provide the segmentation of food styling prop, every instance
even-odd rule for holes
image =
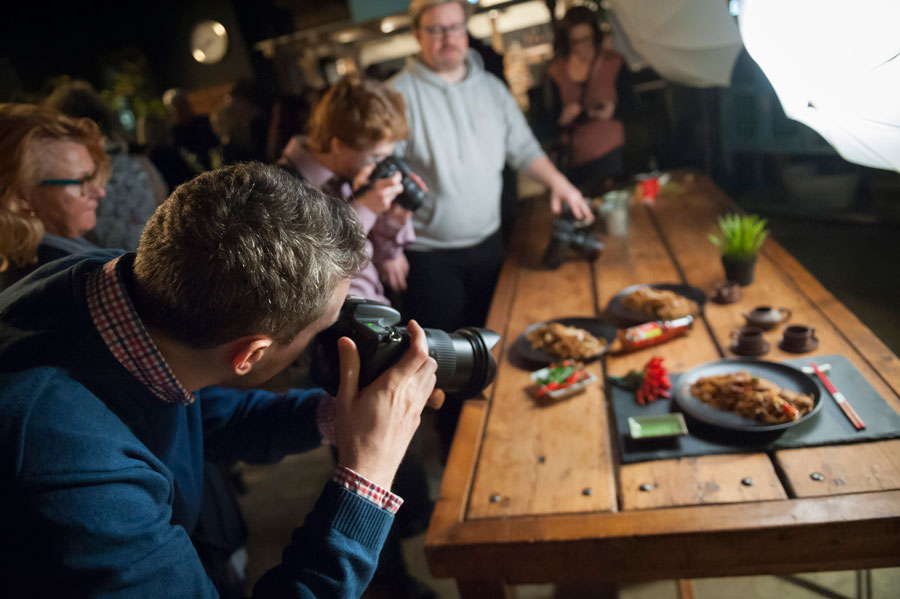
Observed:
[[[740,301],[743,297],[743,293],[739,284],[733,281],[720,281],[714,285],[710,296],[713,301],[720,304],[728,304]]]
[[[732,344],[730,350],[737,355],[746,356],[758,356],[769,352],[770,346],[763,336],[763,329],[753,326],[744,326],[731,331]]]
[[[635,440],[668,438],[685,435],[688,433],[687,425],[682,414],[677,412],[659,416],[645,416],[629,417],[627,421],[630,435]]]
[[[718,223],[720,231],[719,235],[709,235],[708,239],[721,250],[723,267],[728,280],[734,281],[743,286],[751,284],[753,280],[753,271],[758,252],[768,235],[766,227],[767,220],[756,215],[744,215],[733,213],[718,217]]]
[[[641,371],[632,370],[622,377],[608,377],[612,383],[627,389],[634,390],[637,403],[643,405],[653,402],[660,398],[669,398],[672,385],[662,357],[655,356],[648,361]]]
[[[514,342],[512,349],[534,366],[548,365],[564,358],[544,350],[534,348],[528,340],[528,335],[535,330],[550,323],[559,323],[563,325],[583,329],[595,337],[606,341],[606,347],[594,356],[581,358],[586,362],[597,358],[608,350],[610,345],[616,336],[616,327],[611,323],[593,317],[566,317],[533,324],[526,329]]]
[[[811,362],[811,366],[817,376],[829,392],[835,401],[853,425],[856,430],[861,430],[865,429],[865,424],[841,392],[840,393],[824,373],[815,362]]]
[[[651,283],[649,284],[637,284],[626,287],[611,298],[607,306],[606,311],[608,318],[621,326],[631,326],[657,320],[667,320],[667,317],[657,315],[651,312],[629,308],[627,298],[642,288],[647,288],[664,292],[668,291],[697,304],[697,314],[701,313],[708,297],[702,289],[688,285],[671,283]]]
[[[815,334],[815,328],[811,326],[801,325],[792,325],[785,328],[779,346],[783,350],[793,353],[807,353],[817,348],[819,342]]]
[[[656,321],[646,323],[625,329],[621,329],[618,333],[619,345],[618,352],[623,353],[639,350],[648,347],[657,345],[686,334],[693,326],[693,316],[687,316],[682,318],[669,321]]]
[[[721,429],[751,432],[768,432],[785,429],[807,421],[814,417],[822,407],[821,395],[818,385],[797,367],[779,363],[755,359],[742,359],[723,359],[701,364],[678,376],[678,386],[674,391],[674,399],[683,412],[702,422]],[[741,370],[749,371],[751,375],[766,379],[779,387],[800,393],[811,395],[814,403],[813,409],[798,420],[779,424],[765,424],[731,411],[721,410],[691,395],[690,387],[698,378],[732,373]]]
[[[742,314],[746,320],[748,325],[760,328],[767,331],[790,319],[792,315],[792,309],[784,307],[776,309],[769,306],[758,306],[748,313]]]
[[[583,392],[587,386],[596,380],[595,376],[585,370],[583,363],[573,360],[565,360],[558,363],[554,363],[547,367],[531,373],[532,380],[536,383],[537,387],[532,390],[536,399],[542,399],[561,400]]]

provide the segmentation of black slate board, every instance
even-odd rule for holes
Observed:
[[[821,383],[815,379],[822,395],[823,405],[816,418],[781,431],[745,433],[720,429],[703,423],[685,414],[689,434],[671,439],[634,441],[629,435],[627,421],[630,416],[659,415],[679,411],[677,404],[671,399],[657,401],[645,406],[638,405],[632,392],[607,383],[607,388],[615,416],[616,435],[623,464],[662,459],[717,454],[770,451],[792,448],[848,443],[866,440],[900,438],[900,417],[846,358],[840,355],[820,355],[788,360],[783,363],[797,367],[808,366],[813,359],[818,364],[831,364],[831,371],[827,374],[833,383],[848,399],[866,424],[866,430],[856,431]],[[678,385],[678,376],[672,375],[673,388]]]

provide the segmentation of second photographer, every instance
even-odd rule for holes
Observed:
[[[306,138],[294,137],[288,143],[278,164],[298,177],[332,195],[349,201],[359,216],[367,236],[366,250],[371,262],[351,281],[349,294],[390,305],[384,281],[389,289],[398,292],[405,290],[409,267],[403,251],[404,246],[415,239],[410,217],[425,193],[424,183],[399,160],[392,157],[395,142],[407,139],[409,132],[402,95],[376,81],[347,76],[335,83],[313,109]],[[402,539],[419,534],[426,528],[433,506],[430,499],[424,464],[413,454],[407,454],[399,468],[392,488],[406,499],[383,549],[373,583],[393,597],[422,599],[436,596],[433,591],[408,573],[402,550]]]
[[[409,134],[403,97],[382,83],[349,75],[336,82],[313,109],[308,136],[291,138],[278,164],[303,180],[330,194],[350,201],[359,215],[367,235],[367,249],[371,262],[351,283],[350,293],[390,305],[383,281],[394,291],[405,291],[408,264],[402,248],[415,239],[410,216],[426,190],[423,182],[401,163],[387,159],[393,153],[395,142],[405,140]]]

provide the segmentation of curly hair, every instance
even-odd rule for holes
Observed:
[[[152,216],[143,232],[133,267],[138,288],[135,299],[144,322],[193,347],[210,348],[250,334],[264,334],[285,345],[324,313],[334,290],[341,281],[358,273],[367,261],[363,228],[350,203],[334,199],[274,166],[253,162],[238,164],[203,174],[177,188]]]
[[[359,150],[368,150],[383,141],[399,141],[407,138],[409,134],[403,97],[384,83],[351,75],[343,77],[330,88],[316,105],[311,116],[306,144],[309,149],[318,152],[329,152],[332,138],[337,138],[345,144]]]
[[[44,234],[44,226],[36,216],[23,212],[17,199],[25,197],[38,187],[42,175],[38,144],[45,140],[71,141],[81,143],[86,147],[98,170],[98,180],[105,181],[110,172],[110,161],[104,149],[104,140],[96,123],[86,118],[70,118],[50,108],[27,104],[8,103],[0,105],[0,271],[6,270],[11,261],[20,267],[35,262],[37,249]]]

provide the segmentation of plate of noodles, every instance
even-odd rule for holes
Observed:
[[[811,420],[821,408],[822,400],[818,385],[807,375],[798,369],[781,363],[740,359],[725,359],[702,364],[682,374],[678,379],[674,396],[681,410],[696,419],[719,428],[741,431],[764,432],[781,430]]]
[[[696,316],[701,311],[707,295],[700,289],[689,285],[658,283],[632,285],[622,290],[611,299],[607,308],[607,314],[616,321],[634,325],[656,320],[671,320],[689,315]]]
[[[547,364],[564,359],[575,359],[583,362],[593,360],[607,351],[611,342],[615,339],[617,329],[614,325],[596,318],[584,317],[568,317],[532,324],[515,341],[513,349],[529,361],[540,364]]]

